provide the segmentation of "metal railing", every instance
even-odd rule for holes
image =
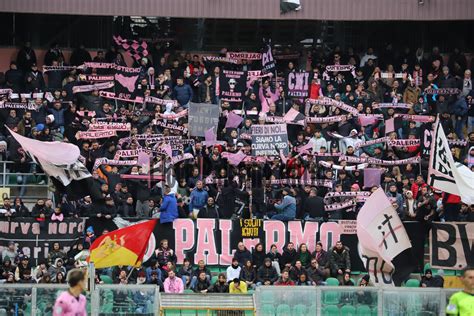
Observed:
[[[10,197],[20,196],[26,200],[32,200],[40,198],[45,198],[48,196],[50,183],[49,177],[44,173],[38,173],[30,171],[36,168],[36,164],[32,162],[28,162],[30,172],[12,172],[12,166],[16,163],[12,161],[0,161],[0,168],[1,172],[0,179],[1,182],[0,187],[5,188],[10,188]],[[32,189],[36,189],[39,188],[39,192],[32,192]]]
[[[291,315],[381,315],[393,316],[412,315],[445,315],[446,304],[451,296],[457,289],[384,287],[304,286],[281,287],[275,286],[261,286],[252,294],[175,294],[159,293],[159,288],[154,285],[97,285],[91,292],[87,293],[88,305],[87,314],[92,316],[147,315],[151,316],[182,315],[256,315],[260,316]],[[42,316],[51,315],[55,300],[59,294],[68,288],[63,284],[0,284],[0,315],[21,315]]]
[[[445,315],[446,305],[451,295],[460,290],[452,289],[429,288],[385,287],[360,287],[330,286],[312,287],[308,286],[294,287],[265,286],[258,287],[255,293],[255,304],[257,315],[269,316],[290,314],[295,315],[384,315],[393,316],[416,315]]]

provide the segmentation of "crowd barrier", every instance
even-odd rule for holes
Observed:
[[[332,315],[362,315],[366,316],[377,315],[391,316],[414,315],[445,315],[446,305],[451,295],[457,291],[453,289],[372,287],[338,287],[332,286],[310,287],[285,287],[271,286],[259,287],[254,293],[246,295],[214,294],[196,294],[192,293],[178,294],[159,293],[158,288],[153,285],[98,285],[92,292],[88,292],[88,315],[97,316],[128,315],[170,316],[189,315],[226,316],[235,315],[248,316],[253,315],[271,316]],[[67,289],[66,285],[50,284],[0,284],[0,316],[11,315],[51,316],[54,303],[58,294]]]

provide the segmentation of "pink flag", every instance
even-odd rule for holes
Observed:
[[[241,151],[238,152],[232,155],[232,153],[227,156],[227,158],[230,164],[235,166],[239,165],[242,160],[245,159],[246,155],[246,154]]]
[[[374,186],[378,186],[380,185],[381,177],[383,170],[378,168],[365,168],[364,171],[364,188],[370,188]]]
[[[279,151],[280,159],[281,159],[283,164],[286,164],[288,159],[286,159],[288,158],[284,156],[283,151],[283,150],[277,148],[278,153]]]
[[[240,116],[236,114],[231,111],[229,114],[228,114],[226,123],[225,128],[236,128],[240,125],[243,120],[244,119]]]
[[[373,124],[377,121],[377,117],[373,116],[363,115],[358,116],[358,117],[360,121],[361,126],[365,126]]]
[[[205,134],[205,141],[203,142],[205,146],[212,146],[220,144],[224,144],[226,142],[218,141],[217,140],[217,136],[215,132],[214,131],[214,127],[213,127],[203,133]]]
[[[395,209],[383,190],[379,187],[366,201],[357,216],[357,235],[359,242],[359,250],[361,258],[368,271],[372,281],[376,284],[382,284],[393,285],[392,276],[394,269],[392,261],[395,257],[405,250],[411,247],[411,244],[405,229]]]
[[[392,118],[385,121],[385,134],[387,134],[395,131],[394,122],[394,118]]]

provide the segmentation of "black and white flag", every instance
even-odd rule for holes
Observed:
[[[262,75],[271,73],[273,74],[274,73],[276,69],[276,65],[275,60],[272,53],[271,43],[269,42],[267,43],[266,43],[262,49],[262,68],[261,73]]]
[[[474,204],[474,173],[465,166],[454,161],[444,130],[438,119],[435,125],[433,140],[431,145],[431,149],[428,176],[428,184],[437,189],[452,194],[460,196],[462,201],[467,204]]]

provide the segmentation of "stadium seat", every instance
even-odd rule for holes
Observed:
[[[405,287],[420,287],[420,281],[416,279],[410,279],[408,280],[407,280],[404,286]]]
[[[360,305],[357,307],[356,314],[358,316],[366,316],[371,315],[371,310],[370,306],[366,305]]]
[[[184,292],[184,294],[192,294],[195,292],[193,290],[189,289],[185,289]]]
[[[113,284],[113,281],[111,277],[107,275],[100,275],[99,277],[101,281],[105,284]]]
[[[263,304],[273,304],[274,302],[274,300],[273,293],[269,291],[262,291],[261,298],[262,305]]]
[[[262,306],[261,313],[262,316],[274,316],[275,314],[275,309],[273,305],[269,304],[266,304]]]
[[[339,286],[339,281],[335,278],[329,277],[331,278],[327,278],[326,282],[328,286]]]
[[[304,305],[300,304],[293,306],[293,316],[295,316],[306,315],[307,307]]]
[[[216,275],[212,277],[211,282],[212,286],[216,281],[217,283],[218,277],[217,275]]]
[[[180,310],[176,310],[170,309],[171,310],[166,309],[168,310],[164,310],[164,314],[162,315],[167,316],[179,316],[181,315],[181,311]]]
[[[323,294],[323,305],[332,305],[339,304],[340,297],[340,293],[336,291],[325,291],[321,294]]]
[[[279,316],[287,316],[291,314],[291,310],[289,306],[290,305],[284,304],[279,304],[276,310],[276,315]]]
[[[196,316],[197,312],[196,310],[181,310],[181,315],[184,316]]]
[[[340,311],[340,315],[343,316],[356,316],[356,308],[353,306],[349,305],[345,305],[341,307]]]
[[[322,316],[338,316],[340,315],[338,307],[335,305],[329,305],[324,307],[322,312]]]
[[[314,304],[310,306],[308,310],[308,315],[316,315],[317,313],[317,309],[315,304]]]

